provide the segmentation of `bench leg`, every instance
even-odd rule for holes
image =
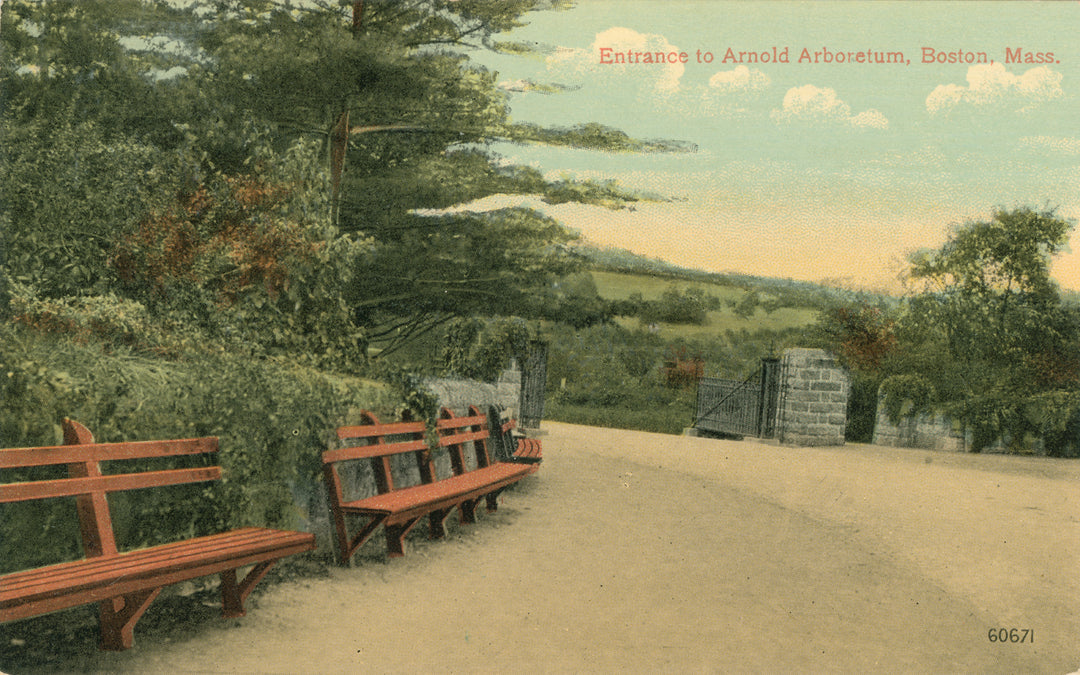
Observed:
[[[101,648],[105,650],[120,651],[131,648],[134,643],[134,626],[160,592],[162,588],[156,588],[102,601],[98,604],[100,608],[99,614],[102,638]]]
[[[445,521],[452,509],[439,509],[428,514],[429,522],[429,539],[435,540],[445,538],[446,534]]]
[[[387,525],[385,529],[385,533],[388,551],[388,556],[392,558],[405,556],[405,537],[412,528],[418,522],[419,516],[401,524]]]
[[[493,492],[485,495],[486,504],[486,508],[487,512],[492,513],[496,512],[498,504],[497,499],[499,492]]]
[[[244,616],[246,612],[243,605],[248,596],[256,584],[263,579],[277,560],[270,560],[257,564],[238,584],[237,575],[237,570],[227,570],[220,573],[223,608],[223,618],[236,618]]]
[[[460,522],[463,524],[471,524],[476,522],[475,510],[479,499],[467,500],[460,505]]]
[[[338,533],[338,539],[340,559],[341,566],[349,567],[351,558],[358,548],[365,543],[379,526],[386,520],[387,516],[373,516],[365,526],[349,541],[346,529],[340,529]]]

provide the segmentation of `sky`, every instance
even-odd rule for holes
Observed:
[[[895,290],[910,251],[941,246],[953,226],[990,217],[995,208],[1054,207],[1063,218],[1080,218],[1080,50],[1079,2],[751,2],[668,0],[581,0],[572,10],[530,13],[527,25],[503,36],[535,47],[533,56],[515,56],[478,51],[471,58],[495,71],[508,96],[513,120],[559,127],[597,121],[642,139],[674,139],[695,144],[697,152],[633,154],[502,144],[495,148],[508,162],[532,165],[551,177],[615,179],[625,188],[660,194],[669,200],[618,211],[579,205],[548,206],[533,198],[490,198],[473,209],[518,202],[540,208],[597,244],[616,246],[688,267],[812,281],[829,279],[868,288]],[[1069,250],[1053,260],[1053,273],[1063,287],[1080,291],[1080,233],[1074,233]]]

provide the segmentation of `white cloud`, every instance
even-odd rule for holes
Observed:
[[[549,94],[568,91],[572,91],[580,87],[564,85],[559,83],[551,83],[537,82],[529,79],[502,80],[496,85],[504,91],[520,93],[529,92],[534,93]]]
[[[802,123],[852,126],[859,128],[869,128],[884,129],[888,127],[888,119],[880,112],[872,108],[852,116],[851,107],[837,97],[835,90],[828,88],[820,88],[813,85],[806,85],[788,90],[784,97],[781,109],[774,109],[769,116],[778,124]]]
[[[927,110],[932,114],[945,113],[961,106],[981,107],[997,106],[1019,111],[1029,110],[1039,104],[1064,96],[1061,84],[1062,74],[1043,66],[1030,69],[1022,75],[1016,75],[1007,71],[1002,63],[972,65],[967,72],[967,86],[952,84],[940,85],[934,89],[926,99]]]
[[[1067,137],[1043,136],[1031,136],[1020,138],[1021,147],[1047,151],[1057,154],[1067,156],[1080,156],[1080,139]]]
[[[661,53],[665,55],[678,54],[681,50],[667,41],[665,37],[655,34],[641,33],[625,27],[614,27],[596,34],[593,42],[588,49],[559,47],[545,59],[548,70],[608,75],[631,75],[647,85],[661,92],[670,93],[678,90],[681,77],[685,71],[683,63],[643,63],[644,56],[640,56],[635,63],[619,62],[602,64],[600,49],[609,49],[613,60],[619,61],[615,55],[635,52],[643,55]]]
[[[875,109],[871,109],[852,116],[848,121],[851,125],[862,128],[871,128],[884,129],[888,128],[888,119],[880,112]]]
[[[734,70],[717,72],[709,80],[709,87],[721,93],[756,93],[768,88],[771,83],[770,78],[758,69],[752,70],[743,65],[739,65]]]

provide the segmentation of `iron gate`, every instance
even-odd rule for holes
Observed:
[[[547,344],[541,341],[532,341],[529,345],[528,352],[521,366],[522,371],[519,403],[518,424],[522,429],[539,429],[544,413],[544,403],[546,386]]]
[[[770,438],[775,436],[780,394],[780,358],[764,358],[756,371],[743,381],[718,378],[700,378],[698,387],[694,427],[700,430],[728,436]]]

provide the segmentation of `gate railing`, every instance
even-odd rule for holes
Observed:
[[[528,351],[521,365],[522,373],[519,399],[518,426],[524,429],[538,429],[544,416],[544,408],[547,373],[547,343],[540,341],[531,341],[528,347]]]
[[[693,427],[703,430],[728,435],[768,438],[775,436],[779,398],[780,360],[772,358],[763,359],[758,369],[743,381],[708,377],[699,379],[695,417]]]

